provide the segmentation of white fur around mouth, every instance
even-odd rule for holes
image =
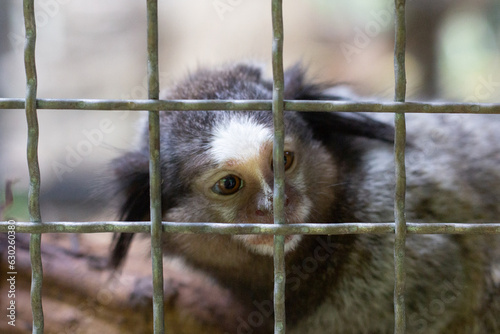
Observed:
[[[244,246],[253,252],[261,255],[272,256],[274,252],[274,239],[273,235],[238,235],[234,237],[245,245]],[[302,239],[302,235],[286,235],[285,238],[285,253],[292,251],[296,248]]]

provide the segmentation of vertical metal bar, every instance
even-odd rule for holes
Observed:
[[[151,240],[152,269],[153,283],[153,304],[154,326],[154,333],[159,334],[164,332],[164,305],[163,282],[162,226],[161,195],[160,142],[159,119],[159,111],[149,111],[149,139],[150,155],[149,159],[150,163],[150,192]],[[157,0],[147,0],[147,18],[148,72],[148,95],[149,99],[159,99],[159,93],[158,46],[158,5]]]
[[[283,51],[283,33],[282,4],[282,0],[272,0],[273,41],[272,49],[273,87],[272,106],[274,126],[273,161],[274,171],[274,199],[273,203],[274,215],[274,224],[285,224],[284,213],[285,194],[284,189],[284,117],[283,112],[284,104],[283,100],[284,90]],[[285,333],[286,328],[285,313],[285,282],[286,276],[285,272],[284,249],[284,235],[274,235],[274,308],[275,322],[274,333],[277,334]]]
[[[395,169],[396,177],[395,200],[395,246],[394,250],[395,270],[394,307],[395,313],[395,334],[401,334],[406,332],[405,288],[406,271],[405,264],[405,248],[407,228],[406,228],[405,205],[406,182],[405,159],[406,131],[404,113],[395,113],[395,142],[394,146],[395,156]],[[404,102],[406,93],[405,51],[406,43],[405,10],[405,0],[395,0],[395,49],[394,53],[395,61],[395,102]]]
[[[40,187],[40,173],[38,159],[38,147],[39,129],[38,125],[36,101],[37,89],[37,77],[35,57],[36,33],[36,28],[34,6],[34,0],[23,0],[26,39],[25,44],[25,66],[27,83],[26,90],[26,101],[25,106],[28,128],[27,156],[30,180],[29,195],[29,212],[31,221],[41,223],[41,217],[39,201]],[[44,329],[44,323],[41,292],[42,286],[43,272],[41,254],[41,234],[31,234],[30,243],[30,255],[32,272],[31,291],[31,301],[33,320],[33,333],[43,333]]]
[[[406,39],[406,27],[405,18],[406,0],[395,0],[395,48],[394,52],[395,62],[395,81],[396,85],[395,90],[395,102],[404,102],[406,94],[406,78],[405,61]]]

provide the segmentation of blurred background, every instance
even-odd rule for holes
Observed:
[[[147,97],[146,70],[146,1],[125,0],[38,0],[36,8],[38,31],[37,50],[38,98],[142,99]],[[500,102],[500,2],[493,0],[408,0],[407,22],[408,26],[407,62],[408,100],[440,100],[462,102]],[[349,83],[357,93],[367,96],[392,100],[394,87],[392,0],[286,0],[284,4],[285,36],[284,56],[286,66],[300,62],[308,67],[311,80]],[[44,221],[85,221],[117,219],[101,194],[106,187],[107,163],[135,143],[137,134],[137,120],[143,112],[116,112],[39,110],[40,135],[39,150],[42,183],[41,194],[42,217]],[[242,60],[250,60],[263,64],[271,74],[271,17],[269,0],[159,0],[160,38],[160,76],[163,89],[197,67],[216,65]],[[26,146],[27,128],[23,110],[0,110],[0,205],[5,199],[6,181],[13,181],[14,204],[0,218],[21,221],[29,220],[27,206],[28,173],[26,163]],[[22,0],[1,0],[0,5],[0,97],[21,98],[25,97],[25,80],[23,56],[24,34]]]

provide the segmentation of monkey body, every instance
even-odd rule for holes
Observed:
[[[223,111],[177,112],[160,113],[162,174],[163,220],[178,222],[273,223],[272,201],[273,181],[272,150],[273,126],[271,113],[267,111]],[[285,221],[289,224],[308,222],[393,222],[394,190],[394,164],[390,115],[350,115],[339,113],[309,113],[285,112]],[[287,333],[392,333],[394,329],[393,299],[394,283],[394,235],[294,235],[285,237]],[[408,115],[407,179],[407,221],[448,222],[496,221],[500,215],[500,135],[494,130],[500,123],[499,117],[466,116]],[[498,281],[495,272],[498,261],[497,238],[492,236],[408,235],[406,261],[406,296],[408,333],[492,333],[500,331],[496,318],[500,313]],[[186,265],[205,274],[230,291],[241,311],[239,316],[220,320],[220,326],[228,333],[271,333],[273,326],[272,304],[273,296],[273,236],[245,235],[167,234],[163,240],[166,255],[182,258]],[[172,99],[271,99],[272,83],[262,79],[260,69],[247,65],[235,65],[212,71],[200,70],[172,89],[166,97]],[[148,219],[149,201],[147,138],[146,134],[140,148],[114,161],[119,193],[123,195],[122,215],[125,220]],[[323,94],[321,87],[305,84],[302,70],[297,67],[287,72],[285,79],[285,99],[337,99]],[[116,239],[112,263],[117,267],[126,253],[132,235],[121,235]]]

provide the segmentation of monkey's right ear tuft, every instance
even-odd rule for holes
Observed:
[[[117,195],[122,196],[119,200],[119,219],[126,221],[143,221],[149,219],[149,208],[150,204],[149,191],[149,163],[148,156],[140,152],[130,152],[112,161],[112,167],[114,174],[115,191]],[[109,266],[114,269],[119,268],[123,263],[131,243],[134,233],[119,233],[114,235],[113,240],[111,254],[109,261]]]
[[[149,162],[148,158],[144,153],[136,152],[130,152],[112,161],[112,165],[114,173],[116,192],[124,196],[120,209],[120,219],[128,221],[141,220],[148,219],[149,207]]]

